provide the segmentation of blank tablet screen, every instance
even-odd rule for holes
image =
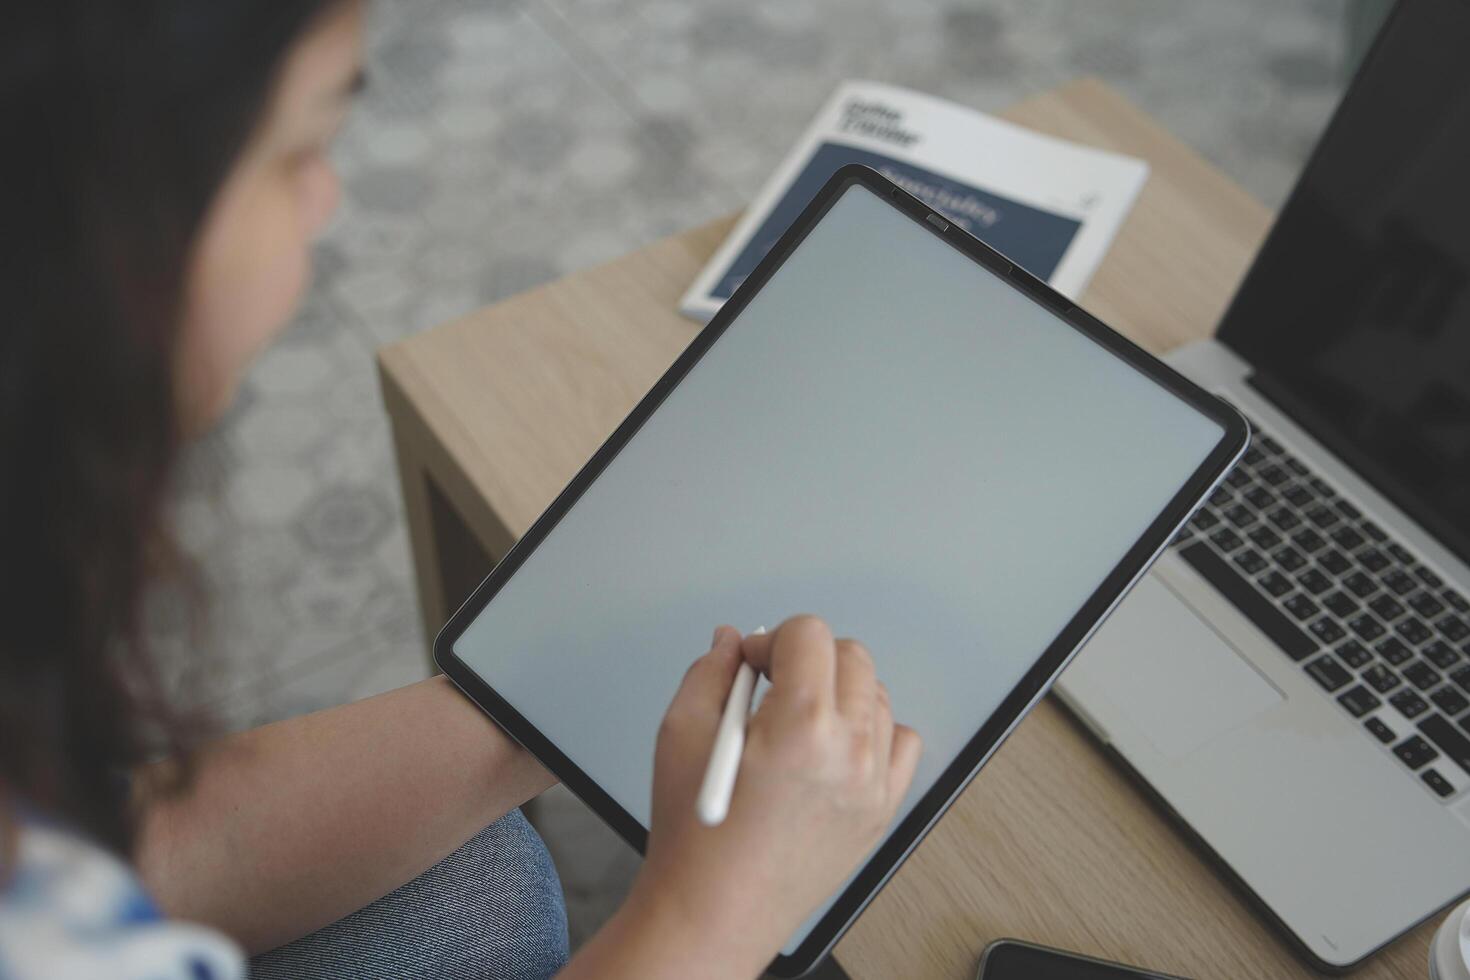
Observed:
[[[870,647],[898,718],[922,734],[926,750],[900,818],[934,782],[1222,440],[1224,428],[861,185],[851,185],[454,643],[457,656],[646,827],[657,726],[688,664],[707,649],[714,625],[773,626],[792,613],[813,612]],[[791,953],[816,921],[815,916],[786,947]]]

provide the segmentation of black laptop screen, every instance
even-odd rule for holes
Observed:
[[[1470,55],[1470,0],[1407,0],[1392,14],[1320,143],[1221,326],[1219,338],[1256,366],[1255,385],[1455,552],[1470,562]]]

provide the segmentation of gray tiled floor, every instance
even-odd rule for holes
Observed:
[[[293,329],[261,360],[225,425],[188,454],[176,522],[212,598],[209,628],[197,645],[162,600],[155,615],[160,643],[187,660],[196,688],[229,726],[241,727],[375,693],[423,677],[425,669],[392,456],[371,357],[376,346],[742,206],[840,78],[895,81],[988,110],[1080,74],[1096,74],[1113,84],[1268,204],[1279,204],[1341,89],[1345,62],[1341,4],[1328,0],[1284,4],[1269,0],[1016,0],[982,3],[857,0],[392,0],[375,6],[369,64],[371,83],[337,153],[346,184],[345,207],[319,251],[317,283]],[[561,865],[578,939],[613,906],[636,862],[568,795],[553,793],[537,815]]]

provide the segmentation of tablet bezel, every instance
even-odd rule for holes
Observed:
[[[873,170],[856,164],[839,168],[748,277],[549,506],[446,623],[434,641],[434,661],[464,693],[642,854],[646,849],[647,829],[453,652],[463,632],[716,341],[843,193],[858,184],[1171,392],[1222,427],[1222,439],[994,711],[867,862],[792,954],[778,956],[769,969],[780,976],[798,976],[813,967],[831,948],[980,769],[1130,587],[1138,580],[1244,451],[1249,439],[1249,426],[1238,412],[1076,306],[1069,300]]]

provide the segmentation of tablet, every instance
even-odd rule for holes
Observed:
[[[832,945],[1243,451],[1249,430],[1240,416],[873,171],[855,165],[838,171],[746,281],[448,623],[435,642],[435,661],[463,691],[640,851],[649,825],[655,732],[684,672],[721,622],[749,629],[811,611],[870,648],[898,719],[918,729],[926,747],[911,789],[885,838],[850,879],[791,938],[772,970],[790,977],[811,968]]]

